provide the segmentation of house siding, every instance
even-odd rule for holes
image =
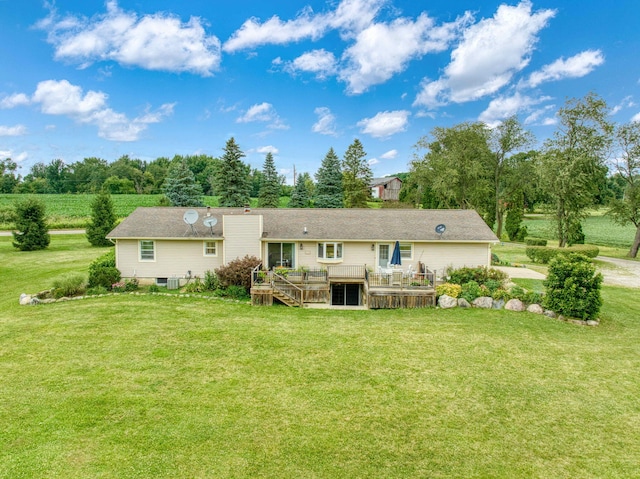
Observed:
[[[197,276],[202,278],[207,270],[213,270],[222,265],[222,242],[217,242],[217,256],[204,256],[204,242],[211,239],[203,238],[199,240],[178,241],[170,240],[155,240],[155,261],[140,261],[138,240],[118,240],[116,247],[116,265],[123,277],[128,278],[150,279],[168,277],[185,277],[190,269],[192,276]]]
[[[262,260],[261,247],[261,240],[263,229],[262,215],[225,215],[223,218],[224,237],[229,239],[225,241],[224,264],[236,259],[247,255],[256,257]]]

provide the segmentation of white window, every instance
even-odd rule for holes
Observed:
[[[217,256],[217,242],[213,241],[205,241],[204,244],[204,255],[207,256]]]
[[[400,248],[401,258],[404,259],[408,259],[408,260],[412,259],[413,254],[412,253],[412,243],[400,243]]]
[[[326,242],[324,243],[318,243],[318,258],[321,259],[333,260],[342,259],[343,255],[343,244],[335,242]]]
[[[140,240],[139,245],[140,256],[140,261],[155,261],[155,242],[151,240]]]

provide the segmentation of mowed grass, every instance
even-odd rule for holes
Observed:
[[[85,271],[89,262],[105,250],[91,248],[82,236],[53,236],[49,251],[25,253],[12,249],[9,238],[0,238],[1,285],[0,326],[0,477],[84,478],[89,477],[223,477],[246,478],[498,477],[513,478],[636,477],[640,466],[640,323],[640,306],[636,290],[605,287],[601,326],[594,328],[581,327],[526,313],[468,310],[347,311],[252,307],[246,304],[194,298],[123,295],[29,307],[18,306],[18,294],[48,288],[54,278],[72,271]],[[529,281],[527,287],[539,288],[540,283]]]

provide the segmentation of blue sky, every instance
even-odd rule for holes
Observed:
[[[355,137],[362,141],[375,177],[408,170],[416,142],[435,127],[480,120],[492,125],[515,113],[541,142],[556,130],[555,112],[567,99],[595,91],[609,103],[614,122],[640,121],[640,32],[640,1],[619,0],[604,4],[591,0],[501,2],[484,0],[474,2],[397,0],[247,1],[226,2],[206,0],[105,1],[82,0],[32,1],[0,0],[0,158],[10,157],[20,164],[23,176],[33,164],[60,158],[69,163],[93,156],[112,161],[125,154],[145,160],[191,154],[221,155],[227,139],[234,136],[252,166],[261,168],[266,152],[273,152],[278,169],[291,180],[292,171],[315,173],[330,146],[341,156]]]

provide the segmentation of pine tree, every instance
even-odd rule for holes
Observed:
[[[373,176],[370,167],[365,159],[366,154],[360,141],[357,138],[348,148],[346,152],[342,163],[343,173],[344,204],[348,208],[362,208],[367,207],[367,202],[371,196],[370,184]]]
[[[87,240],[94,246],[112,246],[112,242],[105,237],[115,227],[116,219],[113,203],[110,195],[107,190],[103,190],[94,200],[91,205],[92,213],[91,219],[86,229]]]
[[[232,136],[226,143],[221,161],[216,169],[213,180],[213,185],[214,193],[220,196],[219,205],[225,207],[242,207],[249,204],[251,184],[250,181],[250,166],[245,164],[241,159],[245,156]]]
[[[16,218],[15,225],[17,230],[12,232],[13,238],[13,246],[23,251],[30,251],[39,250],[47,248],[50,242],[50,238],[45,218],[45,205],[42,201],[32,198],[27,199],[14,204]]]
[[[202,197],[203,192],[199,183],[197,182],[193,173],[189,168],[186,159],[180,159],[170,166],[164,186],[164,191],[172,206],[190,207],[199,206],[203,206]]]
[[[340,208],[344,207],[344,200],[342,180],[342,173],[339,159],[331,147],[316,174],[317,181],[315,199],[315,207],[320,208]]]
[[[310,197],[304,175],[303,174],[299,174],[296,181],[296,184],[292,192],[290,201],[288,206],[291,208],[306,208],[310,206]]]
[[[277,208],[279,205],[281,190],[281,186],[280,179],[277,173],[272,153],[267,153],[263,167],[263,174],[261,186],[259,192],[258,207],[267,208]]]

